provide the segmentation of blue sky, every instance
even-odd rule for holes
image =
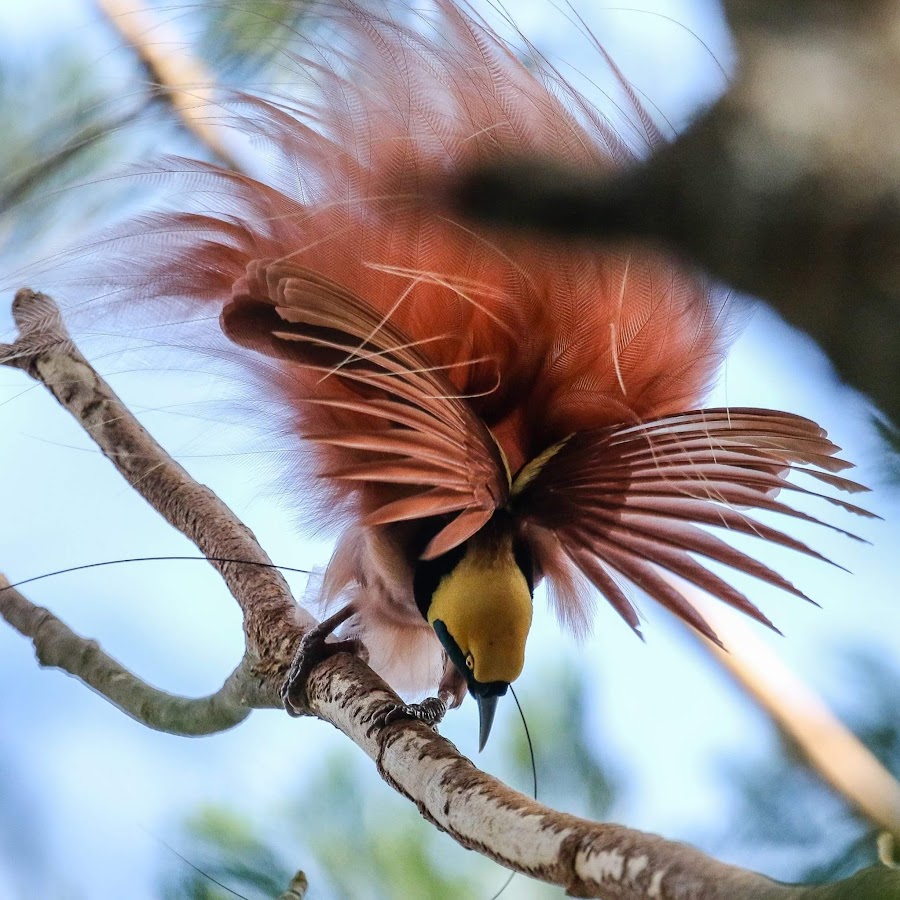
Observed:
[[[162,851],[147,831],[167,837],[197,804],[226,797],[258,817],[309,759],[326,756],[344,740],[327,725],[260,712],[235,731],[199,741],[148,733],[70,679],[37,668],[27,642],[0,626],[0,762],[18,775],[48,842],[45,865],[77,887],[72,897],[153,897],[153,879]],[[549,615],[537,615],[523,685],[539,678],[542,665],[561,654],[577,654],[593,690],[597,742],[631,767],[630,791],[618,812],[624,823],[684,840],[720,830],[727,819],[727,787],[716,761],[780,752],[766,722],[677,628],[647,602],[644,646],[604,607],[593,637],[579,647],[560,634]],[[822,423],[859,467],[855,477],[876,489],[864,502],[886,521],[848,523],[874,545],[859,545],[818,531],[808,539],[854,574],[773,551],[765,557],[824,607],[820,610],[756,585],[752,594],[787,636],[763,635],[812,685],[835,703],[849,703],[836,660],[843,647],[865,646],[896,659],[900,634],[895,549],[900,543],[900,501],[885,484],[881,453],[863,401],[838,383],[820,350],[761,309],[735,344],[710,403],[777,407],[806,415]],[[136,498],[53,401],[14,372],[0,369],[0,497],[7,514],[0,519],[0,567],[13,581],[57,568],[121,556],[193,552],[191,547]],[[203,565],[146,565],[49,579],[27,592],[155,685],[193,695],[215,690],[240,657],[240,615],[216,576]],[[626,74],[677,125],[723,88],[723,76],[701,39],[727,68],[732,54],[715,4],[661,1],[629,4],[628,11],[576,3]],[[298,537],[290,511],[276,503],[262,473],[246,457],[209,456],[210,425],[175,412],[174,404],[203,400],[212,387],[202,375],[158,377],[125,370],[113,382],[157,437],[245,518],[275,561],[302,567],[324,564],[329,546]],[[41,64],[41,51],[55,40],[98,39],[98,62],[108,52],[92,27],[88,0],[36,0],[0,6],[0,42]],[[535,2],[517,10],[521,26],[549,52],[588,72],[596,60],[556,13]],[[471,702],[449,720],[447,731],[466,753],[474,753],[477,730]],[[0,831],[0,897],[21,897],[8,839]],[[216,432],[216,448],[239,446],[246,436]],[[510,707],[499,715],[498,729],[517,727]],[[481,760],[489,770],[498,760],[488,751]],[[10,321],[2,309],[0,331]]]

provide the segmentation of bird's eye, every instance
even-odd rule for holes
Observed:
[[[466,656],[466,664],[471,671],[474,667],[474,659],[471,653]]]

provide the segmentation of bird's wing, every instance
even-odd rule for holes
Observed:
[[[788,482],[790,474],[800,471],[832,488],[853,493],[867,489],[837,474],[852,465],[834,455],[839,449],[813,421],[792,414],[749,408],[695,410],[635,425],[589,431],[571,435],[523,469],[512,486],[512,502],[525,522],[553,532],[562,550],[636,632],[639,615],[621,587],[621,579],[634,584],[713,641],[718,639],[702,617],[658,570],[667,569],[772,628],[771,622],[742,594],[695,559],[698,555],[727,565],[802,597],[806,596],[775,571],[698,526],[717,526],[758,537],[823,560],[821,555],[787,534],[751,518],[745,509],[773,511],[808,522],[825,523],[776,499],[780,491],[789,490],[825,499],[850,512],[875,517],[850,503]],[[584,617],[580,610],[565,610],[573,621]]]
[[[509,497],[509,476],[501,451],[484,423],[478,418],[447,376],[454,364],[437,365],[429,354],[429,341],[413,341],[364,300],[319,273],[282,261],[258,259],[248,266],[246,276],[235,284],[232,301],[222,310],[222,328],[231,340],[286,362],[289,371],[302,373],[294,401],[304,414],[300,436],[331,452],[329,459],[338,463],[319,475],[345,486],[370,491],[363,524],[373,525],[439,516],[451,518],[425,548],[424,559],[440,555],[472,536]]]

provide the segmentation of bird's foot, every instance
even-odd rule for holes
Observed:
[[[445,702],[437,697],[429,697],[419,703],[409,704],[392,704],[374,718],[369,729],[370,735],[376,730],[401,720],[408,720],[421,721],[436,730],[438,724],[442,721],[447,709]]]
[[[355,613],[354,604],[349,604],[304,634],[296,651],[280,691],[280,698],[288,714],[295,717],[303,715],[307,709],[306,685],[311,672],[319,664],[337,653],[345,652],[357,655],[364,653],[364,647],[361,641],[354,638],[329,642],[327,639],[337,627],[341,625]]]

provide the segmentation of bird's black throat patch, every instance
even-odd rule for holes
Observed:
[[[467,546],[467,541],[433,560],[418,560],[415,565],[413,579],[413,593],[418,608],[426,620],[433,596],[443,578],[447,575],[458,565],[465,555]]]

